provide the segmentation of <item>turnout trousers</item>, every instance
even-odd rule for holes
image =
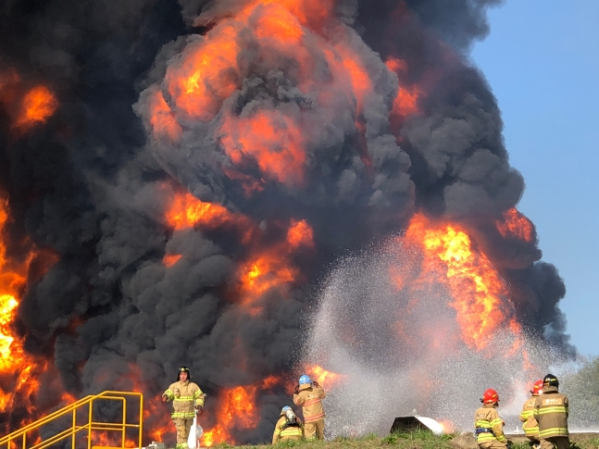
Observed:
[[[567,437],[550,437],[552,438],[540,439],[540,449],[569,449],[570,445],[569,438]]]
[[[193,421],[193,417],[191,418],[173,418],[173,423],[175,424],[177,436],[177,442],[176,449],[185,449],[189,446],[187,443],[190,431]]]
[[[507,443],[496,440],[497,441],[489,441],[481,443],[478,443],[479,448],[484,449],[507,449]]]
[[[322,419],[317,421],[307,422],[304,423],[304,428],[305,438],[308,440],[313,439],[324,440],[324,419]]]

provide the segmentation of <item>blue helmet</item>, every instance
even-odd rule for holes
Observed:
[[[286,411],[291,410],[291,407],[289,406],[285,406],[281,409],[281,413],[285,413]]]
[[[305,375],[300,376],[299,381],[299,385],[305,384],[309,384],[312,382],[310,377],[309,376],[304,374]]]

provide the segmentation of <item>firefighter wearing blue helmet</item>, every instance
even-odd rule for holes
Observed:
[[[295,389],[295,393],[293,397],[294,404],[301,406],[304,418],[304,432],[306,439],[324,439],[324,428],[325,412],[321,400],[326,397],[326,391],[320,386],[318,382],[312,380],[308,375],[304,374],[299,378],[299,382]]]
[[[296,416],[292,408],[288,406],[281,408],[280,417],[275,426],[272,442],[273,445],[280,442],[304,440],[304,429],[302,421]]]

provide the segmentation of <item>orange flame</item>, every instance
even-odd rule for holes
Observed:
[[[30,356],[24,351],[22,338],[16,334],[12,326],[14,321],[19,303],[19,297],[26,285],[30,265],[38,254],[32,244],[27,242],[30,250],[22,260],[16,261],[9,259],[6,243],[6,226],[9,221],[8,200],[0,193],[0,357],[0,375],[4,379],[0,388],[0,409],[9,411],[18,406],[25,407],[31,415],[36,414],[30,399],[39,388],[38,374],[46,370],[48,366],[48,362],[44,360],[37,360]]]
[[[310,365],[305,368],[305,372],[309,374],[312,379],[318,382],[321,386],[325,386],[329,388],[334,386],[338,384],[343,381],[346,377],[345,375],[332,372],[326,370],[320,366],[316,365]]]
[[[14,341],[14,337],[12,337],[9,327],[13,319],[14,313],[18,303],[14,297],[10,295],[4,294],[0,296],[0,354],[1,358],[0,363],[0,371],[4,372],[11,367],[12,363],[10,359],[12,354],[11,346]],[[0,407],[4,407],[6,405],[1,400],[5,398],[0,398]]]
[[[239,51],[236,41],[237,30],[231,21],[225,21],[218,25],[209,33],[189,46],[187,54],[178,64],[169,66],[165,79],[167,89],[173,101],[180,109],[193,118],[205,121],[211,120],[215,116],[223,101],[233,93],[237,86],[238,70],[236,61]]]
[[[168,254],[163,257],[163,265],[168,268],[172,267],[174,265],[181,259],[182,255],[178,254]]]
[[[262,381],[262,389],[270,389],[278,385],[282,382],[282,379],[274,375],[270,375]]]
[[[399,59],[395,57],[389,57],[385,62],[386,66],[393,72],[397,74],[404,74],[407,72],[408,66],[406,61]]]
[[[315,25],[320,23],[329,16],[334,4],[334,0],[254,0],[249,7],[253,8],[260,4],[264,4],[268,5],[275,4],[285,8],[304,25]]]
[[[339,44],[335,47],[336,53],[334,57],[332,52],[326,52],[330,64],[336,65],[336,56],[341,57],[341,61],[342,72],[349,76],[352,90],[357,102],[357,111],[359,115],[363,110],[364,104],[364,100],[367,94],[373,91],[373,83],[364,65],[357,54],[348,47]]]
[[[28,91],[22,102],[22,110],[17,120],[16,125],[20,127],[27,127],[37,123],[43,123],[51,116],[52,116],[58,107],[58,103],[56,99],[49,89],[44,86],[37,86]]]
[[[37,124],[46,122],[55,112],[59,104],[54,94],[45,85],[39,85],[29,88],[14,69],[9,69],[0,73],[0,106],[4,106],[12,117],[12,124],[16,131],[23,132]]]
[[[486,348],[494,334],[501,329],[508,328],[517,336],[520,332],[519,326],[513,319],[515,312],[512,304],[509,299],[509,292],[502,278],[485,255],[475,250],[467,233],[455,225],[443,224],[434,224],[422,215],[415,215],[406,232],[406,237],[412,241],[420,243],[425,251],[425,266],[428,271],[439,270],[445,273],[445,278],[453,299],[449,305],[456,310],[462,339],[468,346],[480,350]]]
[[[272,4],[268,11],[259,16],[257,22],[253,24],[255,29],[256,36],[261,39],[269,38],[273,38],[278,42],[284,41],[285,44],[296,43],[303,37],[303,31],[300,23],[297,17],[292,14],[289,10],[279,4]]]
[[[314,246],[313,237],[313,231],[310,225],[304,220],[296,221],[298,220],[292,220],[289,228],[287,234],[287,240],[289,244],[293,247],[306,246]]]
[[[445,434],[455,433],[456,426],[449,420],[438,420],[439,423],[442,427],[444,435]]]
[[[241,264],[238,270],[238,274],[240,278],[240,287],[243,304],[253,305],[262,295],[272,288],[277,288],[284,294],[287,289],[287,284],[294,282],[299,275],[299,270],[290,265],[287,254],[282,246],[276,246],[276,247],[251,257],[249,260]],[[261,309],[256,307],[251,310],[253,316],[259,313]]]
[[[156,91],[154,95],[152,95],[149,105],[151,111],[150,118],[150,124],[154,134],[158,137],[168,137],[173,141],[178,139],[182,133],[182,129],[174,117],[173,114],[160,91]]]
[[[416,85],[408,86],[400,82],[400,86],[396,97],[393,102],[391,114],[395,119],[400,118],[404,118],[410,115],[416,114],[420,112],[418,101],[422,94],[422,90]],[[385,63],[389,69],[398,75],[401,81],[406,76],[408,67],[406,62],[402,60],[393,57],[389,57]]]
[[[239,386],[234,388],[224,389],[219,396],[219,406],[217,412],[217,425],[209,431],[204,433],[201,439],[201,446],[211,447],[215,444],[227,442],[231,444],[236,443],[228,431],[232,427],[238,427],[247,429],[252,428],[256,425],[258,416],[257,408],[254,404],[257,387],[253,386]]]
[[[417,86],[413,86],[410,88],[400,87],[397,95],[393,103],[392,114],[405,117],[419,112],[418,101],[421,92]]]
[[[497,228],[501,235],[505,237],[514,237],[527,242],[532,242],[534,238],[534,228],[532,222],[514,208],[511,208],[503,213],[503,221],[499,220],[496,223]]]
[[[143,429],[144,433],[142,440],[148,437],[153,441],[160,442],[164,442],[167,438],[174,437],[175,432],[175,428],[170,417],[169,404],[163,404],[159,397],[152,397],[147,394],[149,389],[142,379],[145,377],[141,369],[134,364],[128,364],[128,372],[119,378],[119,384],[115,386],[115,390],[124,391],[144,392],[143,411]],[[125,447],[138,447],[138,438],[137,429],[131,428],[126,434]],[[138,406],[136,402],[131,403],[127,402],[127,410],[132,410],[136,413]],[[136,424],[137,419],[135,414],[127,417],[129,424]],[[116,447],[120,447],[121,439],[116,440]],[[107,446],[114,446],[114,444],[110,444]]]
[[[222,127],[223,136],[221,141],[225,151],[236,165],[241,166],[251,159],[257,163],[262,173],[284,184],[299,185],[303,182],[303,170],[306,159],[303,140],[303,132],[298,124],[291,118],[284,115],[278,111],[260,111],[247,118],[227,116]]]
[[[165,436],[173,434],[175,430],[169,415],[164,409],[160,407],[153,401],[148,401],[144,403],[144,420],[146,428],[149,428],[149,435],[153,441],[161,442],[165,440]],[[148,426],[148,422],[150,418],[154,421]]]
[[[199,224],[204,224],[212,226],[217,226],[228,220],[232,215],[226,208],[218,204],[202,202],[189,193],[176,195],[166,214],[166,219],[169,226],[175,229],[180,229],[189,228]]]

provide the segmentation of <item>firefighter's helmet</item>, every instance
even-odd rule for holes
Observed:
[[[299,381],[299,385],[308,384],[309,384],[312,382],[310,377],[308,375],[304,374],[305,375],[300,376]]]
[[[488,389],[483,393],[483,397],[481,398],[481,402],[484,404],[489,404],[498,403],[499,401],[499,397],[497,393],[494,389]]]
[[[190,372],[189,368],[185,366],[181,366],[178,371],[177,377],[177,381],[181,380],[180,379],[180,374],[183,372],[187,373],[187,380],[190,380],[191,378]]]
[[[542,379],[535,382],[530,392],[531,392],[532,395],[537,395],[542,394],[543,390],[543,383],[544,383],[543,379]]]
[[[281,412],[281,416],[285,416],[285,418],[288,424],[292,424],[296,423],[296,416],[293,410],[290,406],[286,406],[282,408]]]
[[[547,374],[543,379],[543,383],[544,387],[549,387],[547,386],[555,387],[559,387],[559,382],[556,376],[555,376],[551,374]]]

